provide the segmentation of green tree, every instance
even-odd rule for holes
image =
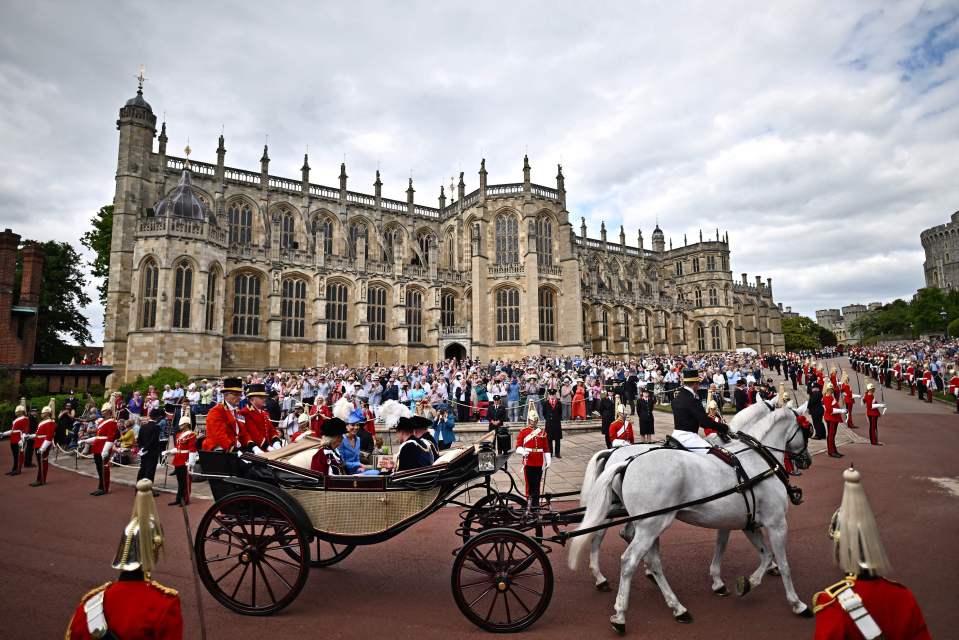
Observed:
[[[793,318],[783,318],[782,322],[782,326],[785,342],[785,347],[787,351],[799,351],[816,349],[819,345],[818,338],[817,324],[808,317],[801,316]]]
[[[74,348],[65,341],[71,339],[78,344],[89,344],[92,340],[88,321],[81,310],[92,302],[83,289],[87,277],[82,270],[82,259],[70,243],[53,241],[40,242],[28,240],[24,243],[35,245],[43,249],[44,259],[39,300],[37,336],[35,358],[37,363],[68,363],[74,356]],[[16,282],[18,290],[22,269],[22,262],[18,257]],[[15,296],[20,294],[16,289]]]
[[[817,340],[821,346],[835,346],[838,344],[838,340],[835,334],[830,330],[824,327],[817,325],[818,329]]]
[[[105,205],[89,220],[92,228],[81,236],[81,243],[94,254],[94,258],[90,265],[92,275],[96,278],[101,278],[100,283],[97,287],[101,304],[105,305],[107,298],[111,245],[112,241],[113,205]]]

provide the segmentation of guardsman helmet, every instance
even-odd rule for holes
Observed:
[[[148,478],[137,481],[135,502],[131,518],[124,528],[118,549],[112,567],[121,571],[133,571],[140,569],[146,574],[150,573],[156,565],[164,540],[163,532],[153,494],[153,483]]]

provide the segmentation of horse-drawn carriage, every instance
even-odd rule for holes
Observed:
[[[509,451],[495,451],[492,433],[473,446],[447,451],[430,466],[381,476],[325,476],[290,462],[309,445],[301,442],[265,455],[200,452],[201,476],[210,482],[215,501],[200,521],[195,536],[195,554],[200,578],[212,596],[227,608],[246,615],[270,615],[289,605],[303,589],[311,567],[327,567],[344,560],[356,547],[388,540],[447,505],[461,506],[458,535],[463,545],[456,551],[450,576],[453,599],[466,618],[484,630],[499,632],[521,631],[534,623],[547,609],[554,589],[548,544],[565,545],[570,539],[665,514],[672,514],[733,495],[745,495],[782,471],[763,446],[753,440],[748,446],[765,472],[747,474],[728,489],[701,498],[641,513],[616,502],[591,510],[583,506],[562,510],[552,510],[552,500],[571,499],[579,493],[544,494],[545,506],[529,510],[506,466]],[[509,477],[509,490],[499,491],[490,477],[499,471]],[[583,522],[586,526],[567,532],[567,526]],[[801,446],[788,442],[777,451]],[[625,626],[614,621],[618,631]]]

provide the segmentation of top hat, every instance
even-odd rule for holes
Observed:
[[[247,397],[252,397],[256,396],[265,397],[267,394],[265,389],[265,385],[261,383],[253,383],[249,385],[248,384],[246,393]]]
[[[242,381],[238,378],[232,377],[228,377],[223,379],[223,392],[242,393]]]

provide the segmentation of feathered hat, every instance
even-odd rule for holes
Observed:
[[[50,416],[54,415],[56,406],[56,402],[55,398],[50,398],[49,403],[41,409],[41,416],[46,415]]]
[[[19,403],[15,409],[15,413],[23,415],[27,414],[26,402],[26,398],[22,396]]]
[[[539,416],[534,403],[528,403],[527,423],[538,423],[539,419]]]
[[[412,414],[408,406],[391,399],[383,403],[380,407],[378,412],[378,416],[384,423],[388,429],[394,428],[401,417],[409,418]]]
[[[192,426],[191,413],[188,405],[185,405],[182,410],[180,420],[179,418],[178,426],[189,425],[187,426]]]
[[[347,422],[350,415],[354,409],[353,405],[345,396],[338,399],[334,404],[332,410],[333,416]]]
[[[868,573],[874,576],[885,576],[890,570],[890,563],[882,545],[876,520],[862,486],[860,472],[851,467],[843,472],[844,490],[841,505],[834,515],[830,528],[830,534],[835,542],[836,561],[845,574],[852,575]]]
[[[131,518],[124,529],[112,567],[122,571],[133,571],[140,569],[146,574],[150,573],[156,564],[164,542],[163,532],[153,493],[153,483],[148,479],[140,479],[136,485],[136,496]]]

